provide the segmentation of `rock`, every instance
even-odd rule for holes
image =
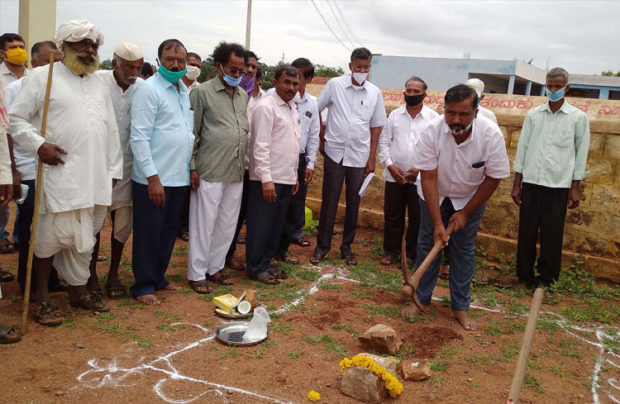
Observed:
[[[359,339],[366,347],[377,352],[391,354],[391,355],[396,354],[402,345],[402,341],[391,327],[381,324],[377,324],[364,332]]]
[[[402,375],[405,380],[414,381],[422,381],[428,379],[430,376],[430,364],[427,362],[421,362],[413,360],[404,360],[400,363],[399,367]]]
[[[61,397],[64,396],[65,392],[64,394],[64,391],[59,390],[55,392],[55,394],[57,397]]]
[[[383,367],[390,373],[396,377],[396,373],[398,362],[397,360],[393,358],[376,355],[368,353],[361,353],[357,355],[368,357],[372,359],[379,365]]]
[[[75,347],[79,349],[83,349],[85,347],[84,344],[80,343],[76,343],[75,346]]]
[[[365,368],[355,367],[345,368],[341,383],[341,389],[342,393],[362,402],[369,403],[380,403],[389,395],[383,381],[376,375]]]

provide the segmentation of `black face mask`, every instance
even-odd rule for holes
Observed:
[[[426,96],[425,92],[424,94],[414,95],[404,95],[404,99],[407,105],[407,106],[411,107],[415,106],[419,104],[423,101]]]

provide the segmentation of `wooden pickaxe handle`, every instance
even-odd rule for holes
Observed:
[[[405,243],[403,239],[401,255],[401,269],[403,276],[404,283],[403,290],[404,295],[411,297],[416,306],[423,311],[427,311],[422,306],[417,298],[416,290],[419,285],[420,280],[427,270],[431,263],[444,246],[442,241],[438,240],[420,265],[415,271],[413,275],[409,277],[407,273],[407,269],[405,251]],[[454,228],[454,223],[450,223],[446,229],[447,234],[449,237]]]

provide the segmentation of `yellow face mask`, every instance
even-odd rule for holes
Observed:
[[[13,48],[9,49],[5,52],[6,54],[6,60],[10,63],[16,65],[24,65],[28,59],[28,54],[26,50],[21,48]]]

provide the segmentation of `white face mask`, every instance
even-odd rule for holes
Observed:
[[[352,74],[353,78],[357,83],[361,85],[366,81],[368,74],[369,73],[359,73],[355,72],[353,73]]]
[[[192,81],[196,80],[200,75],[201,71],[201,69],[195,66],[187,65],[187,71],[185,75],[186,78]]]

